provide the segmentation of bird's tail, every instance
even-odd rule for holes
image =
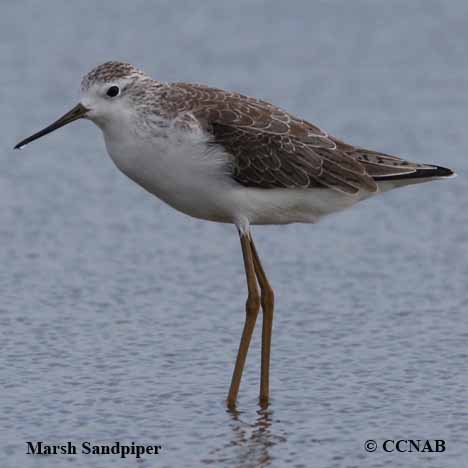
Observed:
[[[451,169],[435,165],[416,163],[383,153],[361,149],[356,149],[357,158],[364,166],[368,175],[372,177],[382,191],[388,190],[392,188],[424,182],[436,179],[446,178],[450,178],[456,175]]]
[[[377,183],[381,191],[386,191],[394,188],[426,182],[439,179],[451,178],[456,177],[456,173],[448,168],[432,165],[424,165],[424,166],[411,173],[393,175],[377,176],[373,178]]]

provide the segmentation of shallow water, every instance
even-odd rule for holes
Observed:
[[[466,286],[468,249],[466,179],[467,172],[468,2],[402,1],[387,2],[279,2],[99,2],[16,2],[3,6],[0,19],[2,114],[0,163],[0,352],[0,450],[3,467],[98,467],[135,465],[135,459],[88,455],[39,457],[26,454],[26,441],[111,443],[115,440],[162,445],[161,454],[141,459],[140,467],[421,467],[458,468],[466,463],[468,298]],[[38,141],[20,153],[10,150],[17,141],[61,115],[76,102],[81,75],[107,59],[126,59],[160,79],[203,82],[269,99],[353,143],[456,169],[457,179],[412,187],[383,195],[314,226],[298,225],[254,229],[257,245],[277,294],[272,357],[272,404],[266,412],[257,407],[261,334],[254,335],[236,413],[227,412],[224,403],[242,326],[245,289],[240,249],[234,228],[190,219],[159,203],[120,174],[107,157],[100,133],[90,124],[82,121]],[[445,439],[445,453],[384,453],[365,453],[366,439]]]

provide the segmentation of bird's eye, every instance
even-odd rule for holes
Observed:
[[[108,96],[112,98],[117,96],[120,94],[120,90],[118,86],[113,86],[109,87],[106,93],[107,95]]]

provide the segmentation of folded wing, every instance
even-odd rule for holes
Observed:
[[[392,156],[352,146],[333,137],[309,122],[299,119],[267,102],[226,91],[201,85],[178,83],[176,87],[179,96],[171,101],[180,103],[175,112],[188,112],[194,116],[211,137],[213,145],[221,145],[232,158],[232,177],[243,186],[262,188],[300,188],[327,187],[348,194],[357,194],[362,191],[377,192],[379,181],[400,178],[447,176],[449,170],[435,166],[414,163]]]

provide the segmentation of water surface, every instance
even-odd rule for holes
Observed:
[[[40,458],[25,454],[27,440],[155,443],[163,446],[160,456],[143,458],[140,467],[430,467],[459,468],[466,463],[467,433],[468,245],[467,154],[468,58],[468,3],[463,1],[321,2],[190,2],[47,2],[47,6],[31,0],[4,4],[0,18],[2,118],[0,145],[0,350],[0,450],[3,468],[135,466],[134,459],[94,456]],[[77,122],[16,153],[11,148],[19,140],[58,117],[76,103],[81,76],[98,63],[111,59],[128,60],[159,79],[202,82],[266,98],[355,144],[454,168],[460,175],[457,179],[407,188],[375,198],[319,224],[256,228],[253,233],[277,296],[271,371],[272,405],[260,412],[257,403],[261,334],[254,335],[236,413],[228,413],[224,404],[244,317],[245,288],[240,250],[235,228],[191,219],[170,209],[122,176],[107,157],[100,132],[88,122]],[[364,452],[365,440],[399,439],[446,439],[447,451],[441,454]]]

